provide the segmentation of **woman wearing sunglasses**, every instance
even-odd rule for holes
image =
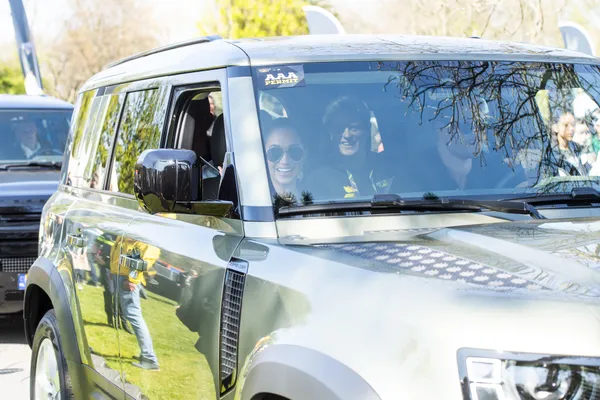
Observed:
[[[305,154],[305,150],[299,135],[293,125],[289,122],[287,118],[279,118],[267,123],[265,143],[266,154],[271,182],[277,194],[282,197],[298,200],[302,197],[298,185],[299,181],[302,177]]]

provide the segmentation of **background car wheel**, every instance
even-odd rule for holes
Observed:
[[[71,383],[68,373],[66,361],[62,351],[60,334],[57,319],[54,310],[50,309],[43,317],[37,327],[33,342],[30,372],[30,399],[35,400],[47,399],[66,400],[74,399]]]

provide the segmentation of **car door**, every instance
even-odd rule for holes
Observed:
[[[121,250],[123,260],[120,264],[119,274],[126,283],[134,270],[133,261],[142,260],[147,264],[147,271],[138,275],[137,286],[130,288],[123,284],[119,286],[119,303],[126,320],[138,326],[141,332],[138,336],[120,336],[121,357],[123,374],[127,383],[132,385],[126,388],[132,397],[138,394],[135,390],[141,389],[143,395],[150,399],[190,398],[199,399],[214,399],[220,396],[219,378],[221,300],[227,268],[233,252],[242,238],[239,223],[198,216],[164,215],[160,216],[140,215],[129,226]]]
[[[151,215],[139,210],[123,238],[119,268],[120,283],[118,287],[120,310],[136,329],[136,335],[120,335],[121,359],[127,394],[135,398],[142,395],[149,399],[193,398],[198,399],[214,399],[230,388],[228,382],[221,382],[223,376],[231,380],[231,367],[220,362],[222,354],[229,354],[226,347],[232,345],[221,337],[221,322],[228,319],[222,319],[221,310],[224,286],[234,251],[243,238],[242,222],[238,219],[209,217],[201,215],[167,214]],[[173,146],[192,149],[213,165],[203,172],[203,182],[209,190],[203,190],[204,196],[214,199],[214,189],[218,190],[219,177],[218,168],[222,167],[224,154],[212,159],[207,132],[225,137],[223,130],[216,132],[217,126],[224,130],[222,110],[226,110],[218,82],[224,79],[224,71],[193,74],[186,83],[184,77],[177,77],[182,87],[175,87],[170,109],[177,111],[167,119],[173,123],[166,129],[170,136],[164,142],[181,144]],[[136,266],[141,263],[145,264],[145,272],[137,271]]]
[[[67,223],[65,228],[67,248],[72,267],[71,276],[73,287],[78,335],[80,339],[80,350],[83,363],[94,369],[93,378],[96,384],[115,397],[121,397],[123,386],[119,358],[118,335],[130,329],[128,325],[122,323],[117,312],[116,295],[113,276],[119,268],[117,264],[120,251],[118,239],[133,218],[133,212],[104,190],[108,177],[106,172],[124,101],[126,95],[105,90],[90,91],[90,114],[85,125],[75,131],[68,168],[70,186],[67,192],[77,200],[70,208],[66,216]]]

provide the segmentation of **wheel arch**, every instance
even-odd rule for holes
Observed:
[[[65,339],[62,346],[66,359],[71,362],[81,363],[81,358],[79,350],[74,321],[73,321],[68,294],[61,276],[56,267],[51,261],[45,258],[38,258],[29,269],[24,299],[24,309],[23,313],[26,338],[31,348],[37,325],[46,312],[52,307],[55,311],[62,337]]]
[[[238,389],[241,394],[238,398],[242,400],[248,400],[261,399],[263,395],[272,396],[276,399],[293,399],[348,400],[354,399],[369,400],[381,400],[373,388],[360,376],[354,371],[334,358],[312,349],[295,345],[279,344],[266,347],[256,354],[250,365],[245,368],[243,383]]]

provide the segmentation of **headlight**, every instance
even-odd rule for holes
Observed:
[[[497,352],[466,349],[461,349],[458,355],[464,399],[469,400],[589,400],[600,399],[600,358],[573,357],[553,356],[533,354]]]

